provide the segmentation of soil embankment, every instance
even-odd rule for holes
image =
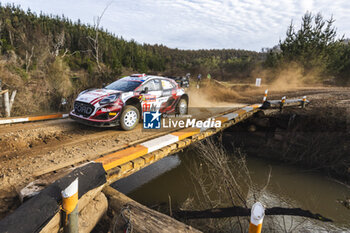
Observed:
[[[327,91],[321,90],[317,93],[313,94],[309,94],[308,98],[311,102],[306,109],[285,109],[281,112],[277,111],[268,115],[261,113],[242,124],[225,132],[225,137],[226,141],[234,141],[236,146],[242,146],[248,155],[264,157],[304,166],[306,170],[319,170],[325,172],[331,176],[346,182],[350,184],[350,131],[349,124],[350,94],[349,89],[343,88],[332,88]]]

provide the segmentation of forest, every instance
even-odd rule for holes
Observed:
[[[182,76],[189,72],[194,79],[200,72],[203,76],[209,73],[215,80],[243,83],[253,83],[256,77],[261,77],[270,82],[282,75],[285,70],[297,67],[303,82],[308,83],[324,83],[338,85],[349,85],[350,57],[350,48],[347,40],[337,35],[333,19],[325,20],[320,14],[314,15],[307,13],[303,17],[300,29],[296,29],[295,25],[291,24],[287,30],[286,38],[273,48],[264,49],[260,52],[234,49],[186,50],[169,48],[165,45],[158,45],[142,44],[133,40],[128,41],[100,26],[101,16],[97,17],[93,24],[84,24],[79,20],[74,22],[66,17],[34,13],[29,9],[25,11],[18,6],[12,5],[0,5],[0,78],[5,88],[18,90],[19,103],[14,106],[14,112],[21,112],[24,104],[28,112],[62,110],[60,104],[63,98],[70,103],[81,90],[92,87],[98,87],[132,73],[142,73],[162,75]]]
[[[96,21],[93,25],[82,24],[79,20],[74,22],[64,16],[56,16],[32,13],[29,8],[26,12],[16,5],[1,6],[0,26],[1,34],[1,54],[7,54],[13,51],[24,63],[22,67],[26,73],[38,69],[42,70],[47,63],[58,57],[63,59],[72,72],[82,69],[90,73],[98,72],[107,77],[114,77],[122,74],[124,69],[128,69],[142,73],[170,73],[179,75],[190,72],[194,73],[208,71],[212,69],[221,69],[223,73],[230,75],[234,73],[241,77],[249,75],[248,70],[254,63],[262,60],[264,56],[260,53],[252,51],[228,49],[218,50],[187,50],[171,49],[163,45],[157,45],[141,44],[133,40],[127,41],[100,27]]]

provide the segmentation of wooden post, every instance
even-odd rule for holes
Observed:
[[[302,108],[305,108],[306,104],[306,96],[303,96],[302,103]]]
[[[267,90],[266,88],[263,99],[263,103],[267,101],[268,88]]]
[[[252,207],[251,212],[251,218],[249,228],[249,233],[261,233],[262,228],[262,224],[265,213],[265,209],[261,203],[260,202],[256,202]]]
[[[282,97],[280,105],[280,111],[282,112],[283,107],[285,104],[286,100],[286,96],[285,96],[283,97]]]
[[[63,214],[63,224],[64,232],[67,233],[78,233],[78,178],[76,178],[66,189],[61,192],[63,200],[62,206]]]
[[[7,117],[10,117],[10,107],[9,98],[9,94],[7,90],[4,94],[4,99],[5,109],[5,113]]]

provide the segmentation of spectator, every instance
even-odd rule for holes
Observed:
[[[198,90],[200,85],[201,79],[201,74],[198,74],[197,79],[197,88]]]

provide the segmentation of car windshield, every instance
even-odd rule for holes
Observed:
[[[126,92],[135,90],[135,89],[142,83],[138,81],[122,80],[118,80],[114,82],[105,87],[105,89],[117,90]]]

